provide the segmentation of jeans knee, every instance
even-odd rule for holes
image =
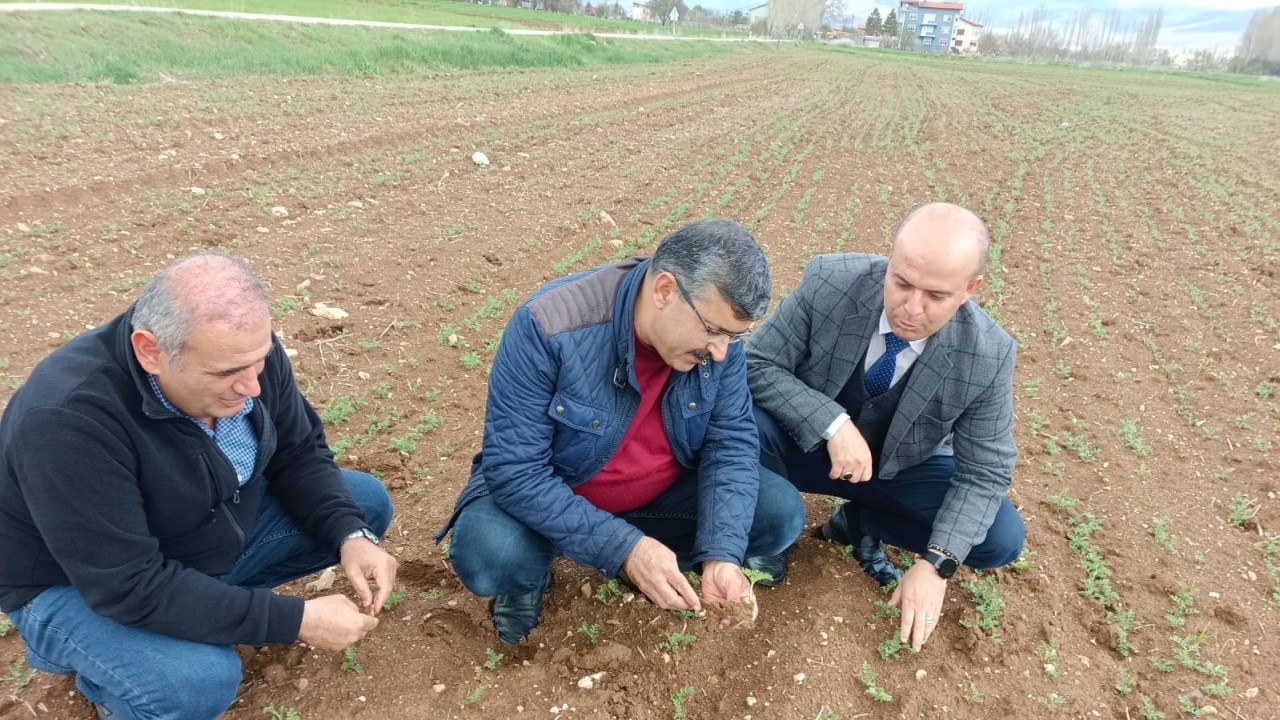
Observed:
[[[499,595],[529,593],[543,586],[552,559],[552,548],[544,538],[525,526],[490,522],[492,517],[468,517],[469,513],[475,508],[467,507],[455,523],[449,552],[455,572],[466,588],[472,593],[482,597]],[[476,502],[487,502],[487,498]]]
[[[759,544],[761,554],[775,554],[784,550],[791,545],[803,530],[805,522],[805,510],[802,498],[795,486],[767,468],[760,467],[761,481],[752,533],[753,544]]]
[[[148,720],[212,720],[221,716],[235,701],[242,676],[240,659],[231,646],[202,646],[199,650],[183,657],[160,658],[164,663],[164,669],[156,673],[157,686],[149,691],[141,690],[142,700],[134,703],[122,698],[138,718]]]
[[[369,474],[343,468],[343,475],[352,498],[362,509],[367,525],[380,537],[385,534],[393,514],[393,505],[389,494],[379,479]]]

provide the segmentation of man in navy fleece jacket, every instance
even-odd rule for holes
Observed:
[[[341,594],[305,600],[273,593],[273,587],[339,561],[364,607],[377,612],[393,586],[397,562],[376,545],[391,519],[391,499],[373,476],[338,468],[326,443],[321,422],[296,386],[289,359],[272,331],[267,290],[244,261],[214,252],[182,258],[150,281],[135,304],[113,320],[72,340],[40,363],[11,400],[0,423],[0,605],[21,632],[31,666],[59,674],[75,673],[78,687],[104,717],[209,719],[222,713],[234,700],[242,672],[233,644],[305,643],[337,651],[363,638],[378,622]]]

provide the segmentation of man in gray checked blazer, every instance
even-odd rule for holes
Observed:
[[[982,285],[989,243],[986,227],[973,213],[958,206],[936,203],[915,208],[899,225],[889,257],[861,254],[820,255],[811,260],[800,283],[748,342],[748,383],[754,398],[761,441],[761,463],[805,491],[848,498],[821,529],[823,537],[850,546],[867,574],[884,586],[900,580],[890,603],[901,607],[901,639],[919,650],[934,629],[945,597],[946,581],[961,562],[975,568],[997,568],[1018,558],[1026,534],[1022,519],[1006,496],[1018,452],[1012,435],[1012,377],[1017,350],[1014,342],[969,296]],[[880,540],[921,555],[904,576],[886,558]],[[748,564],[780,576],[786,569],[786,555],[752,559]]]

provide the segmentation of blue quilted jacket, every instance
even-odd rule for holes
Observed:
[[[459,497],[452,517],[436,538],[446,534],[464,505],[488,493],[508,513],[546,537],[565,555],[612,578],[643,533],[623,519],[598,508],[570,490],[598,473],[617,450],[641,399],[633,366],[635,353],[634,318],[635,300],[650,260],[633,258],[561,278],[539,289],[517,309],[507,325],[490,376],[482,451],[473,459],[472,476]],[[698,514],[693,561],[722,560],[742,564],[758,492],[758,440],[746,378],[743,344],[732,344],[723,363],[708,361],[688,372],[672,372],[662,399],[663,424],[676,461],[698,473]]]

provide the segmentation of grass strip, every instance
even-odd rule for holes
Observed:
[[[545,36],[512,36],[498,29],[475,33],[437,32],[259,22],[188,16],[77,11],[61,13],[12,13],[0,23],[0,83],[108,82],[115,84],[244,76],[379,76],[476,69],[574,67],[604,64],[653,63],[738,51],[743,46],[705,41],[651,42],[598,37],[588,34]]]

